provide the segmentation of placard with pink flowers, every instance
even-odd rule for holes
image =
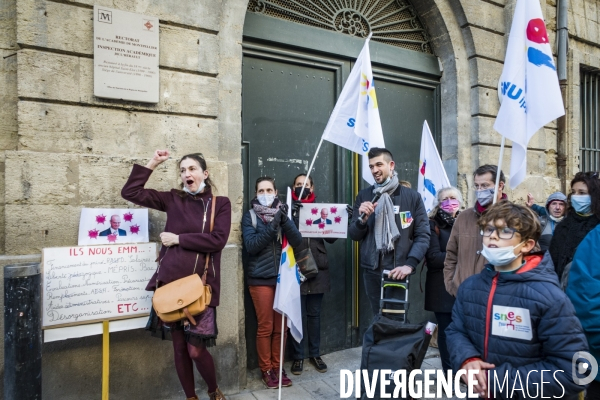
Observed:
[[[130,243],[142,243],[149,242],[148,223],[148,210],[144,208],[136,209],[116,209],[82,208],[79,227],[78,242],[78,246]]]
[[[299,230],[303,237],[320,238],[347,238],[348,215],[345,204],[317,203],[304,203],[300,210],[299,221]]]

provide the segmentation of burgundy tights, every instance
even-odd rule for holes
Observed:
[[[190,345],[186,342],[183,330],[173,330],[172,333],[175,365],[177,373],[185,394],[189,398],[195,396],[195,385],[192,360],[208,387],[208,392],[213,392],[217,390],[216,373],[213,358],[204,345],[200,347]]]

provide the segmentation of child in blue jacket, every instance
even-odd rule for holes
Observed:
[[[489,262],[481,273],[470,277],[459,287],[450,325],[447,332],[447,338],[451,361],[455,370],[478,370],[476,390],[482,397],[501,398],[532,398],[551,397],[568,398],[584,390],[585,386],[576,385],[572,376],[573,357],[578,351],[588,351],[587,342],[570,301],[560,289],[550,256],[537,254],[527,255],[533,249],[540,234],[540,225],[538,219],[530,209],[504,200],[488,209],[479,220],[484,243],[482,254]]]

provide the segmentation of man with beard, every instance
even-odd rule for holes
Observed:
[[[370,169],[376,184],[359,192],[355,201],[352,221],[348,229],[351,240],[360,241],[360,265],[364,270],[364,285],[374,314],[379,313],[381,280],[383,270],[390,270],[389,278],[401,280],[414,273],[417,266],[424,257],[429,245],[430,232],[428,219],[422,199],[417,192],[401,185],[394,169],[395,165],[391,152],[384,148],[371,148],[368,154]],[[383,193],[376,203],[371,202],[376,192]],[[365,215],[362,221],[358,218],[363,212]]]

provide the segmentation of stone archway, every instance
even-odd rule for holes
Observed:
[[[461,2],[455,2],[448,0],[421,0],[412,2],[412,6],[424,30],[426,40],[431,52],[438,56],[444,72],[441,81],[442,140],[443,158],[449,175],[457,178],[450,178],[466,193],[467,184],[470,174],[459,173],[472,170],[471,151],[471,97],[470,82],[477,79],[477,63],[470,63],[468,54],[476,52],[469,27],[461,28],[467,21]],[[228,86],[235,85],[237,90],[241,90],[241,49],[239,45],[242,39],[243,23],[248,6],[258,2],[256,0],[224,0],[223,5],[223,27],[233,28],[235,34],[221,39],[221,71],[232,72],[226,76],[220,75]],[[241,113],[239,97],[236,97],[234,110],[223,110],[225,114]],[[228,118],[227,125],[220,125],[224,128],[233,126],[235,119]],[[221,92],[224,99],[235,93]],[[233,59],[237,59],[238,65],[234,66]]]

